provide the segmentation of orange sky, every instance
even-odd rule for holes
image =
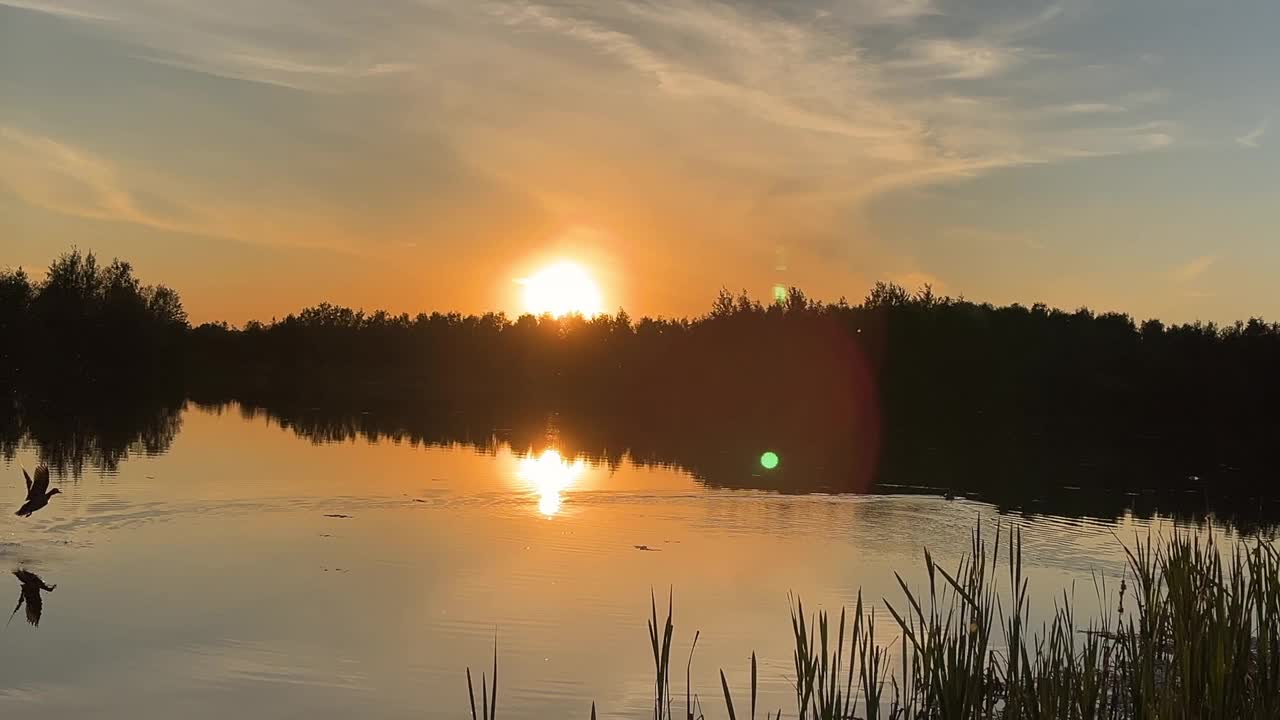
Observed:
[[[194,321],[267,319],[322,301],[397,311],[520,309],[517,279],[558,258],[574,258],[597,273],[608,309],[624,306],[634,315],[703,313],[721,286],[767,297],[774,283],[796,285],[819,297],[859,299],[877,278],[983,300],[1119,309],[1141,317],[1224,320],[1280,312],[1271,279],[1280,268],[1280,243],[1274,242],[1277,175],[1269,121],[1280,99],[1265,71],[1276,52],[1261,29],[1279,19],[1272,4],[1254,4],[1210,20],[1148,0],[1114,8],[1063,2],[969,4],[926,0],[808,0],[786,5],[658,0],[589,4],[549,1],[333,3],[301,13],[288,2],[119,2],[105,8],[89,0],[0,0],[0,263],[38,268],[71,246],[132,260],[145,280],[179,289]]]

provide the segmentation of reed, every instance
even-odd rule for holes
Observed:
[[[802,720],[1115,720],[1146,718],[1187,720],[1280,718],[1280,552],[1264,541],[1237,541],[1225,551],[1214,538],[1178,532],[1165,539],[1137,538],[1125,547],[1129,564],[1114,598],[1102,577],[1092,576],[1101,612],[1082,622],[1073,608],[1074,589],[1063,592],[1038,630],[1030,632],[1030,587],[1023,573],[1022,539],[1018,530],[996,528],[990,547],[980,525],[974,530],[969,551],[950,572],[937,564],[929,551],[924,551],[924,587],[915,591],[898,575],[901,599],[883,602],[901,634],[888,644],[876,637],[876,608],[859,593],[852,611],[807,613],[800,597],[790,597],[796,717]],[[674,629],[671,597],[662,623],[652,596],[649,635],[655,670],[653,719],[672,720],[671,651]],[[724,669],[719,672],[725,718],[755,720],[758,702],[758,662],[751,654],[749,702],[736,702]],[[705,720],[700,699],[692,692],[691,669],[699,635],[695,634],[686,669],[685,720]],[[496,644],[491,695],[481,676],[483,720],[491,720],[496,707]],[[473,720],[477,720],[471,674],[467,672]],[[783,717],[780,709],[765,720]]]
[[[496,713],[498,686],[498,648],[496,638],[494,644],[492,671],[492,692],[490,692],[486,676],[481,672],[481,703],[479,715],[477,714],[473,681],[471,670],[468,666],[466,671],[469,700],[472,720],[494,720]]]

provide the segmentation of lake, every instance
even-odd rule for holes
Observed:
[[[25,436],[7,438],[1,488],[16,509],[24,492],[20,469],[53,457],[59,495],[30,519],[0,514],[0,551],[7,569],[29,568],[50,584],[38,629],[15,617],[0,641],[0,716],[5,717],[367,718],[461,717],[468,713],[465,668],[488,668],[497,639],[502,717],[587,717],[593,700],[604,717],[645,717],[651,707],[652,675],[646,627],[652,592],[674,595],[678,695],[683,696],[683,666],[695,631],[701,631],[692,677],[711,714],[720,715],[719,668],[745,693],[750,652],[760,656],[761,707],[792,708],[789,591],[814,609],[851,605],[860,591],[877,606],[877,635],[889,643],[898,633],[882,602],[901,603],[895,570],[918,587],[923,546],[948,568],[967,550],[975,523],[1020,527],[1035,612],[1046,613],[1062,592],[1074,593],[1082,615],[1098,605],[1095,577],[1113,594],[1126,564],[1121,541],[1189,526],[1207,532],[1202,520],[1174,519],[1120,496],[1102,504],[1123,509],[1100,517],[1055,515],[1051,500],[1013,513],[1008,505],[883,487],[878,494],[788,494],[767,490],[714,488],[678,465],[633,462],[624,451],[599,462],[573,456],[553,426],[531,433],[495,427],[458,431],[459,441],[429,445],[395,433],[330,432],[238,406],[182,404],[164,415],[152,429],[122,438],[101,437],[101,426],[69,424],[57,448]],[[769,471],[757,465],[742,487],[766,485]]]

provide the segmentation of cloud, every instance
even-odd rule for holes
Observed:
[[[1095,102],[1078,102],[1049,107],[1045,111],[1052,114],[1077,115],[1110,114],[1129,112],[1128,108],[1118,104]]]
[[[105,160],[89,152],[41,135],[29,133],[14,127],[0,126],[0,182],[29,204],[62,213],[97,219],[126,222],[170,229],[170,222],[151,215],[139,208],[134,196],[123,186],[114,168]]]
[[[106,5],[95,0],[0,0],[0,7],[10,6],[89,24],[101,32],[136,46],[133,58],[214,76],[312,92],[349,92],[359,89],[362,81],[403,73],[415,67],[398,52],[399,42],[389,48],[386,37],[347,29],[369,22],[366,13],[355,7],[345,9],[319,6],[304,11],[287,2],[224,0],[217,3],[183,0],[160,3],[127,0]]]
[[[1019,62],[1020,48],[1004,47],[975,40],[964,41],[946,38],[932,38],[913,41],[908,48],[908,59],[896,62],[896,67],[928,70],[941,79],[968,80],[992,77],[1004,73]]]
[[[250,93],[231,83],[215,84],[231,98],[200,118],[198,132],[174,123],[162,127],[192,144],[191,158],[116,144],[116,155],[91,155],[103,172],[62,173],[60,183],[90,188],[73,204],[64,192],[20,191],[42,207],[262,242],[347,246],[416,242],[424,247],[466,236],[479,223],[452,219],[481,214],[505,217],[484,229],[493,238],[521,234],[516,218],[531,215],[548,224],[594,223],[628,238],[700,238],[679,248],[682,259],[728,245],[745,257],[783,241],[829,266],[855,243],[881,243],[860,227],[874,198],[905,188],[968,180],[1005,168],[1158,150],[1175,141],[1179,127],[1134,98],[1152,79],[1135,73],[1103,86],[1082,83],[1082,64],[1039,40],[1065,16],[1060,4],[993,11],[924,0],[803,0],[786,4],[705,0],[621,0],[604,4],[567,0],[394,0],[373,4],[271,0],[119,0],[104,7],[95,0],[23,0],[28,5],[90,30],[150,63],[254,84]],[[162,124],[188,96],[181,85],[165,107],[158,86],[146,88]],[[59,130],[55,143],[74,149],[110,147],[89,131],[79,136]],[[414,156],[425,134],[445,145],[449,162]],[[360,160],[370,141],[403,148],[374,163]],[[493,195],[466,184],[476,177],[516,192]],[[448,226],[411,209],[429,202]],[[272,182],[236,184],[226,177],[260,177],[266,171]],[[38,161],[27,159],[22,176],[36,178]],[[222,173],[216,181],[199,172],[206,166]],[[221,149],[227,157],[208,162],[206,154]],[[182,209],[159,214],[156,205]]]
[[[28,10],[79,20],[104,21],[111,21],[111,16],[90,10],[88,5],[81,7],[55,1],[27,0],[2,0],[0,5],[24,10]]]
[[[1174,268],[1171,273],[1172,277],[1176,280],[1187,283],[1197,280],[1217,262],[1217,256],[1211,255],[1203,255],[1195,258]]]
[[[937,276],[931,273],[920,271],[910,271],[906,272],[891,273],[888,279],[912,292],[922,291],[927,284],[935,295],[942,296],[948,293],[947,285]]]
[[[557,33],[587,45],[619,61],[632,70],[653,78],[659,90],[670,96],[726,103],[753,116],[784,128],[884,143],[900,139],[912,130],[910,123],[873,98],[870,89],[874,67],[862,63],[859,49],[834,44],[825,35],[779,19],[750,17],[726,5],[678,2],[660,6],[627,5],[626,20],[645,22],[648,33],[628,32],[609,26],[623,19],[614,16],[580,17],[563,8],[529,2],[491,3],[490,11],[508,25]],[[706,54],[681,54],[661,47],[660,39],[669,34],[687,34]],[[862,113],[845,112],[849,105],[861,106]],[[735,73],[717,71],[716,66],[735,68]]]
[[[921,18],[938,16],[943,13],[932,0],[850,0],[846,2],[830,4],[815,11],[815,16],[821,20],[833,20],[847,22],[854,22],[862,26],[899,26],[908,25]]]
[[[1034,250],[1043,250],[1047,246],[1039,238],[1019,232],[1008,232],[976,227],[952,226],[943,231],[943,236],[970,244],[989,245],[1000,250],[1013,247],[1022,247]]]
[[[152,53],[137,54],[135,58],[158,64],[228,79],[248,81],[300,91],[325,93],[350,92],[356,88],[361,80],[410,72],[416,66],[402,62],[376,62],[372,64],[350,63],[343,65],[327,65],[280,57],[271,57],[251,52],[232,51],[218,57],[216,62],[210,62],[210,58],[175,57]]]
[[[1006,22],[981,35],[907,39],[906,58],[871,44],[886,15],[812,23],[720,3],[671,0],[653,3],[622,3],[623,11],[584,10],[581,5],[523,2],[492,3],[488,6],[508,24],[568,36],[618,60],[631,69],[655,79],[660,92],[682,99],[724,103],[785,130],[830,135],[820,155],[845,165],[868,187],[911,177],[926,181],[969,177],[997,167],[1154,149],[1172,143],[1171,124],[1153,134],[1154,125],[1077,128],[1057,138],[1058,128],[1035,126],[1045,109],[1006,97],[959,98],[942,94],[935,82],[984,79],[1002,75],[1027,64],[1051,62],[1052,55],[1018,44],[1062,13],[1055,4],[1026,20]],[[1098,101],[1053,104],[1074,114],[1111,114],[1125,109],[1120,104]],[[914,4],[908,24],[937,11],[932,5]]]
[[[193,71],[309,92],[346,93],[378,88],[388,95],[430,93],[501,112],[526,113],[500,82],[463,84],[442,68],[476,69],[490,63],[508,68],[545,67],[543,98],[567,111],[594,112],[604,124],[673,125],[700,112],[698,104],[715,106],[738,115],[711,118],[720,137],[716,160],[740,157],[757,170],[807,176],[810,187],[858,196],[848,185],[894,187],[913,178],[926,182],[967,178],[998,167],[1152,149],[1172,140],[1121,128],[1077,128],[1067,135],[1036,124],[1049,115],[1103,115],[1120,113],[1122,106],[1103,99],[1034,103],[998,96],[939,104],[939,84],[1001,77],[1017,69],[1034,80],[1037,68],[1055,59],[1030,43],[1065,12],[1060,2],[1026,13],[998,14],[967,33],[931,0],[806,0],[784,11],[763,5],[695,0],[626,0],[605,4],[520,0],[481,0],[465,3],[442,0],[394,0],[378,10],[345,3],[319,4],[301,15],[291,3],[232,0],[220,3],[179,0],[159,6],[137,0],[114,3],[108,11],[92,0],[23,0],[19,4],[66,17],[93,16],[92,24],[139,46],[136,57]],[[646,79],[668,105],[614,103],[584,107],[583,96],[609,96],[621,73]],[[613,61],[613,67],[581,59],[575,45]],[[577,96],[555,97],[557,86],[581,88]],[[891,44],[880,39],[886,32],[903,39]],[[751,120],[773,129],[746,126]]]
[[[1236,143],[1242,147],[1249,148],[1256,148],[1260,147],[1262,138],[1269,130],[1271,120],[1269,117],[1263,119],[1256,127],[1247,133],[1235,139]]]
[[[312,219],[294,216],[287,209],[277,211],[248,203],[226,204],[196,195],[171,178],[156,177],[140,171],[123,171],[118,165],[91,151],[55,138],[0,124],[0,189],[7,189],[26,204],[64,215],[116,223],[124,223],[180,234],[295,247],[306,247],[351,253],[359,249],[337,241],[324,231],[334,221],[317,208]]]

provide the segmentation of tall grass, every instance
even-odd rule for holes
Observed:
[[[924,551],[925,587],[915,591],[898,575],[902,598],[883,602],[900,632],[889,644],[876,637],[876,608],[859,594],[851,612],[807,614],[799,597],[790,598],[796,716],[800,720],[1117,720],[1129,718],[1187,720],[1280,718],[1280,554],[1270,544],[1237,542],[1224,552],[1213,538],[1177,533],[1167,539],[1138,539],[1125,548],[1129,565],[1115,597],[1098,575],[1092,580],[1102,610],[1082,624],[1073,610],[1072,594],[1064,591],[1036,632],[1029,631],[1031,605],[1019,531],[996,529],[990,548],[979,524],[969,550],[950,572]],[[655,598],[651,598],[649,633],[655,669],[653,720],[673,720],[671,687],[672,607],[670,597],[665,622],[660,622]],[[726,718],[756,718],[759,666],[751,654],[749,703],[736,702],[724,670],[719,671]],[[686,669],[685,720],[704,720],[701,701],[690,689],[695,634]],[[483,718],[490,720],[496,707],[496,657],[492,696],[482,682]]]

